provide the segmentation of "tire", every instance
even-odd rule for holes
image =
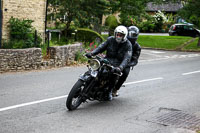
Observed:
[[[79,106],[83,101],[81,96],[80,95],[81,90],[84,85],[84,82],[82,80],[78,80],[72,88],[68,96],[66,103],[66,107],[67,107],[69,111],[74,110],[79,107]]]

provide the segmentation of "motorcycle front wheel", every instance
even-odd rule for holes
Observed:
[[[82,80],[78,80],[72,88],[69,94],[66,102],[66,106],[68,109],[68,110],[72,111],[70,110],[74,110],[80,106],[80,105],[83,101],[81,95],[80,96],[81,91],[84,87],[84,82]]]

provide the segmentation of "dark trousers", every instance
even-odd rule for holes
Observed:
[[[130,71],[130,67],[128,67],[124,69],[122,73],[124,74],[119,78],[119,79],[116,85],[115,86],[115,90],[119,90],[120,88],[126,80],[128,76]]]

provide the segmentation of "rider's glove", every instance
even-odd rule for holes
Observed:
[[[132,61],[130,64],[131,67],[133,67],[137,65],[137,62],[136,61]]]
[[[119,68],[121,67],[114,67],[114,71],[112,72],[117,73],[121,73],[123,71]]]
[[[85,56],[88,58],[92,58],[92,54],[89,52],[90,53],[86,53]]]

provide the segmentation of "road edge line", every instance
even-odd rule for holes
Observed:
[[[54,100],[63,99],[61,98],[65,98],[69,95],[65,95],[61,96],[52,98],[45,99],[36,101],[24,103],[16,105],[6,107],[2,108],[0,108],[0,112],[1,112],[13,109],[22,107],[32,105],[41,103],[50,101]]]

